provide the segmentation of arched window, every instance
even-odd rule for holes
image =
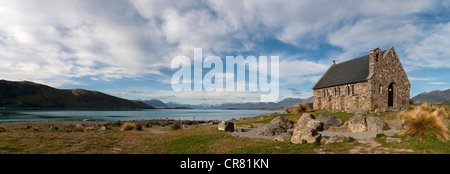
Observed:
[[[354,85],[352,85],[352,90],[351,88],[352,94],[353,96],[354,94]]]
[[[334,95],[336,98],[337,95],[337,91],[335,87],[334,89]]]
[[[323,95],[324,99],[326,97],[326,93],[324,89],[323,91]]]
[[[350,93],[350,88],[351,87],[347,86],[347,94],[349,97]]]
[[[338,92],[338,96],[340,96],[340,88],[339,87],[337,88]]]
[[[377,63],[378,62],[380,57],[380,54],[379,53],[375,55],[375,59]]]
[[[380,95],[382,95],[382,85],[380,83],[379,90]]]

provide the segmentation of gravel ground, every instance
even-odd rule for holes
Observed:
[[[329,137],[337,135],[341,135],[354,138],[354,139],[359,140],[363,140],[374,139],[378,133],[372,132],[335,132],[326,130],[324,131],[317,132],[319,133],[324,137]],[[259,128],[242,128],[244,132],[231,132],[231,135],[234,136],[244,137],[253,138],[267,139],[271,139],[273,140],[275,136],[267,136],[257,135]],[[397,130],[389,130],[382,132],[388,136],[392,136],[401,132]],[[241,127],[237,127],[235,128],[239,128]],[[289,130],[287,131],[291,131],[293,130]]]

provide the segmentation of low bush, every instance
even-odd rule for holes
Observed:
[[[142,131],[142,125],[140,124],[136,124],[135,129],[138,131]]]
[[[84,126],[81,124],[76,124],[76,125],[74,129],[75,132],[84,132]]]
[[[123,125],[120,130],[123,131],[131,131],[135,129],[136,125],[133,123],[127,123],[123,124]]]
[[[95,129],[95,127],[89,126],[91,127],[86,127],[84,130],[84,132],[88,132],[96,130]]]
[[[405,119],[405,124],[406,128],[402,135],[408,135],[418,137],[421,141],[429,137],[433,136],[440,140],[444,142],[450,139],[448,128],[443,124],[444,119],[449,118],[444,108],[439,107],[424,103],[411,111],[403,111],[399,113],[399,119]]]
[[[181,129],[181,126],[177,124],[175,124],[171,126],[171,128],[172,130],[176,130]]]
[[[303,113],[312,109],[313,107],[313,103],[299,103],[294,109],[293,107],[292,113],[297,114]]]
[[[53,126],[49,129],[53,132],[58,132],[59,131],[59,127],[55,126]]]
[[[2,126],[0,126],[0,134],[2,132],[6,132],[6,128]]]

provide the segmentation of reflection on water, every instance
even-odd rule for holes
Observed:
[[[98,120],[124,120],[147,119],[163,118],[187,120],[230,120],[234,118],[251,117],[259,115],[263,113],[272,113],[278,111],[260,110],[226,110],[192,109],[149,109],[145,110],[114,110],[110,111],[104,110],[0,110],[0,122],[27,121],[50,120],[81,120],[85,119]]]

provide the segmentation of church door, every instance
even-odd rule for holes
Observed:
[[[394,83],[391,83],[388,88],[388,107],[392,107],[393,106],[394,98]]]

